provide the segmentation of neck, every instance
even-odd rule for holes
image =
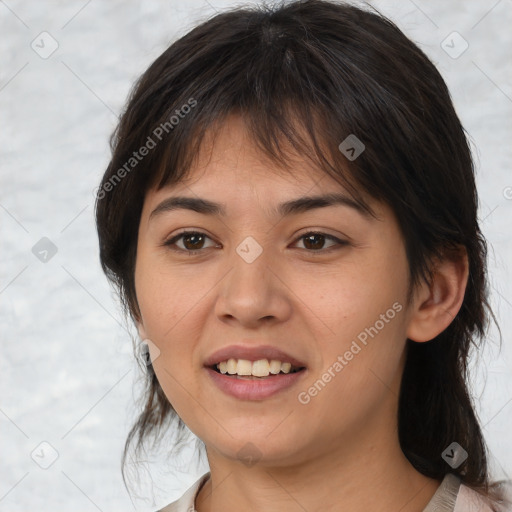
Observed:
[[[386,512],[422,512],[441,482],[420,474],[404,456],[399,444],[395,429],[382,428],[378,430],[372,429],[371,438],[368,432],[360,431],[356,437],[350,435],[351,443],[343,443],[313,457],[302,453],[303,461],[286,465],[266,463],[259,463],[251,467],[208,451],[211,476],[202,488],[196,500],[196,511],[201,512],[233,512],[241,510],[275,512],[298,510],[333,512],[341,509],[355,512],[372,510]]]

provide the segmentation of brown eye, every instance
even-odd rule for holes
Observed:
[[[326,238],[324,235],[318,234],[309,234],[303,237],[304,241],[304,244],[307,249],[313,249],[315,250],[322,249],[325,243]]]
[[[310,232],[301,236],[298,240],[303,240],[304,246],[305,249],[311,252],[323,252],[321,253],[329,252],[334,247],[331,246],[324,250],[325,242],[327,240],[331,240],[335,242],[334,249],[337,244],[339,246],[348,245],[348,242],[339,239],[333,236],[318,232]]]
[[[164,245],[169,247],[173,250],[178,251],[188,252],[193,254],[205,248],[204,245],[206,239],[210,239],[205,233],[194,231],[187,231],[181,233],[178,235],[165,242]],[[183,247],[179,246],[176,242],[181,240],[182,239]]]
[[[194,250],[201,249],[204,243],[204,235],[196,233],[182,235],[184,245],[187,250]]]
[[[174,251],[186,253],[190,255],[196,254],[207,248],[215,246],[204,246],[206,239],[212,240],[205,233],[194,231],[185,231],[175,236],[163,244]],[[342,246],[348,245],[349,243],[334,236],[319,232],[307,232],[296,240],[303,240],[305,250],[311,253],[325,254]],[[325,248],[326,239],[335,242],[332,246]],[[176,242],[181,242],[181,245]]]

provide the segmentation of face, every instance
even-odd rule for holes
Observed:
[[[267,464],[287,464],[338,450],[364,436],[382,435],[395,429],[396,406],[409,318],[406,304],[408,268],[403,241],[391,209],[379,203],[369,201],[378,219],[366,215],[345,201],[327,206],[279,211],[280,204],[311,196],[337,194],[349,197],[345,190],[335,181],[298,158],[292,176],[279,171],[254,148],[239,119],[232,116],[217,133],[213,145],[198,158],[187,181],[147,193],[140,222],[135,276],[137,297],[141,314],[139,332],[160,350],[152,365],[168,400],[188,427],[204,442],[210,454],[236,460],[245,449]],[[233,359],[257,360],[261,345],[286,353],[276,359],[294,358],[304,369],[293,374],[241,379],[220,374],[205,366],[214,352],[233,346],[247,350]],[[200,212],[170,204],[169,200],[180,196],[220,203],[224,214]],[[227,360],[230,349],[215,362]],[[182,235],[182,231],[194,231],[193,235]]]

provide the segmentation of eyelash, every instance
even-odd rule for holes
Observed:
[[[313,235],[320,235],[326,238],[337,242],[338,246],[339,247],[333,246],[325,250],[324,249],[314,250],[302,249],[312,254],[319,255],[329,253],[342,247],[350,244],[346,241],[319,231],[311,231],[303,234],[298,237],[295,242],[308,236]],[[196,231],[184,231],[166,241],[162,245],[167,247],[176,252],[186,253],[190,256],[197,255],[205,249],[191,250],[171,247],[176,244],[175,242],[187,235],[200,235],[205,237],[211,239],[209,236],[202,232]]]

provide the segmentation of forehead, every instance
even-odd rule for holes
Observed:
[[[279,142],[278,154],[283,155],[285,162],[280,162],[273,158],[260,148],[249,132],[241,116],[232,114],[221,124],[207,131],[200,148],[185,176],[180,182],[165,186],[167,193],[171,190],[179,192],[191,187],[195,190],[214,191],[227,193],[248,190],[264,189],[267,196],[284,189],[293,189],[304,192],[311,190],[327,192],[345,191],[344,187],[324,171],[312,160],[298,153],[284,137]]]
[[[208,130],[199,152],[190,170],[190,176],[192,180],[201,178],[214,180],[232,174],[232,178],[247,183],[254,181],[279,179],[291,182],[309,182],[318,181],[324,174],[320,169],[316,169],[301,156],[292,150],[286,141],[279,141],[284,153],[291,166],[289,171],[277,162],[270,158],[264,151],[257,147],[256,141],[250,135],[241,117],[237,116],[231,116],[216,130]]]
[[[363,215],[380,217],[381,207],[365,193],[358,190],[359,197],[366,203],[367,208],[363,208],[345,186],[341,178],[331,176],[319,166],[318,162],[297,152],[285,138],[279,141],[278,155],[283,155],[284,161],[273,158],[259,147],[247,128],[241,115],[230,115],[227,119],[206,131],[200,147],[185,175],[180,181],[167,183],[161,189],[153,188],[146,194],[146,211],[161,201],[171,196],[184,196],[200,198],[230,205],[229,211],[242,211],[249,208],[262,206],[265,211],[282,214],[304,210],[308,207],[285,206],[278,210],[278,205],[300,198],[314,198],[328,194],[344,196],[342,202],[353,207]],[[342,175],[353,183],[347,171],[342,169]]]

